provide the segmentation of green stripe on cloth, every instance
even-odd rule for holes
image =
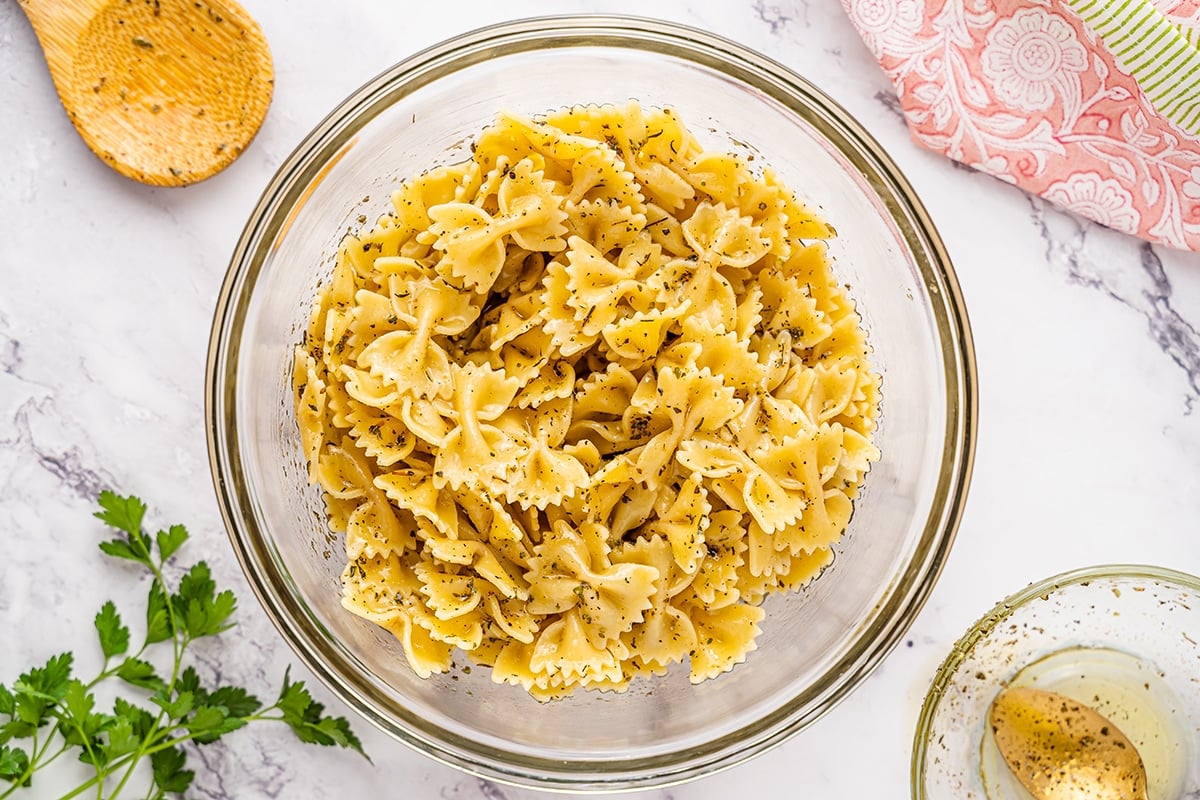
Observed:
[[[1200,30],[1181,28],[1166,18],[1147,0],[1064,0],[1101,39],[1119,63],[1136,81],[1151,104],[1164,116],[1189,134],[1200,136]]]

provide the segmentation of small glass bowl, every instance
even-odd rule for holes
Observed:
[[[1147,769],[1150,800],[1196,797],[1200,781],[1200,657],[1200,578],[1165,568],[1135,565],[1102,565],[1065,573],[1035,584],[1005,599],[976,623],[956,644],[934,677],[919,718],[912,761],[912,797],[916,800],[1013,800],[1030,797],[1015,782],[992,745],[985,721],[992,701],[1008,685],[1025,685],[1056,691],[1093,706],[1119,726],[1149,725],[1170,735],[1156,735],[1142,754]],[[1114,697],[1142,703],[1140,714],[1126,703],[1112,703]]]
[[[924,603],[946,558],[962,511],[974,452],[976,397],[973,351],[961,298],[944,246],[908,183],[871,137],[827,96],[774,61],[711,34],[649,19],[570,17],[519,21],[468,33],[409,58],[362,87],[329,115],[281,166],[251,216],[236,249],[216,308],[208,362],[206,410],[211,467],[226,527],[249,582],[280,631],[320,680],[380,729],[437,759],[489,778],[544,788],[584,791],[670,784],[731,766],[787,738],[818,718],[862,681],[903,635]],[[403,177],[466,157],[472,138],[502,110],[531,115],[578,103],[624,103],[633,98],[646,106],[673,107],[705,148],[736,152],[765,164],[839,230],[830,247],[837,273],[858,303],[882,378],[883,401],[876,440],[883,457],[872,467],[832,566],[804,591],[770,598],[757,650],[732,672],[693,687],[683,667],[655,680],[638,680],[625,694],[584,692],[541,705],[518,687],[492,683],[488,669],[461,666],[423,681],[412,672],[391,635],[341,608],[342,543],[328,532],[320,491],[308,485],[292,405],[289,366],[318,288],[329,275],[340,237],[388,211],[390,192]]]

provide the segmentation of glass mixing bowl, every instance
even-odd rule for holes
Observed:
[[[1009,684],[1057,691],[1092,706],[1118,726],[1140,750],[1147,771],[1149,800],[1173,800],[1200,796],[1200,762],[1195,755],[1200,744],[1200,643],[1200,578],[1166,568],[1138,565],[1101,565],[1061,574],[1031,585],[1000,602],[964,634],[941,665],[926,696],[915,736],[912,764],[912,796],[914,800],[1020,800],[1031,797],[1011,777],[985,726],[992,699]]]
[[[976,409],[973,351],[960,293],[943,244],[908,183],[882,149],[846,112],[805,80],[761,55],[707,33],[647,19],[567,17],[518,21],[469,33],[411,57],[368,83],[332,112],[287,159],[263,194],[237,245],[215,312],[207,374],[208,440],[215,485],[230,537],[251,585],[281,633],[318,677],[355,710],[388,733],[438,759],[490,778],[547,788],[585,790],[671,784],[738,763],[808,726],[860,683],[901,638],[927,597],[948,553],[964,503],[972,463]],[[327,531],[320,491],[308,485],[293,414],[290,385],[291,359],[319,285],[329,274],[341,235],[389,210],[389,192],[406,176],[466,157],[471,139],[503,109],[530,115],[577,103],[624,102],[632,98],[647,106],[673,106],[705,147],[740,152],[772,166],[784,182],[838,230],[830,252],[862,315],[883,381],[877,444],[881,450],[831,567],[802,592],[770,598],[757,650],[730,673],[693,687],[683,667],[658,680],[638,680],[625,694],[581,692],[570,698],[541,705],[517,687],[492,683],[488,670],[461,668],[423,681],[412,672],[391,635],[342,609],[340,602],[341,543]]]

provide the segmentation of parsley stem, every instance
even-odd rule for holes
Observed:
[[[166,689],[165,694],[168,699],[172,696],[180,673],[180,666],[185,652],[190,640],[180,627],[177,620],[171,591],[162,572],[162,561],[157,563],[148,558],[146,562],[163,594],[167,599],[166,606],[169,628],[172,633],[173,666],[171,676]],[[160,709],[151,727],[149,734],[142,740],[127,766],[111,797],[117,799],[135,771],[136,766],[143,757],[153,752],[146,748],[158,737],[160,732],[170,731],[161,727],[166,718],[166,709]]]
[[[102,781],[107,777],[108,773],[103,773],[98,770],[96,775],[61,797],[60,800],[69,800],[81,794],[100,782],[102,788]]]
[[[85,689],[89,692],[102,682],[118,674],[121,664],[112,667],[108,667],[109,659],[105,659],[105,663],[104,667],[98,675],[85,685]],[[143,643],[139,650],[130,657],[138,659],[144,655],[149,645],[148,643]]]
[[[56,740],[52,732],[39,746],[37,730],[35,730],[31,738],[31,755],[28,763],[22,775],[14,781],[4,792],[0,793],[0,798],[6,798],[25,785],[32,777],[35,772],[58,758],[67,748],[65,741],[60,749],[47,759],[43,759],[50,746]]]
[[[145,746],[153,739],[174,729],[160,729],[156,727],[143,742],[143,747],[132,753],[125,754],[109,763],[106,769],[63,796],[60,800],[71,800],[99,783],[102,791],[103,780],[121,770],[126,770],[122,779],[109,797],[117,798],[142,758],[152,755],[157,752],[171,748],[196,738],[200,733],[190,733],[159,741],[152,746]],[[15,784],[0,798],[6,797],[19,786]],[[247,721],[261,717],[255,716],[246,717]],[[276,716],[263,719],[282,719]]]
[[[91,738],[84,731],[81,720],[75,719],[72,727],[79,735],[83,746],[90,759],[90,763],[94,766],[98,774],[101,771],[100,762],[92,745]],[[97,799],[101,800],[103,796],[103,781],[98,785],[97,792]]]
[[[113,799],[119,798],[123,789],[134,773],[136,768],[142,757],[142,748],[139,748],[127,764],[123,775],[110,796]],[[103,800],[102,783],[98,790],[98,800]]]

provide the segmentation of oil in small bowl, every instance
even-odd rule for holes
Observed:
[[[1177,703],[1173,693],[1149,662],[1122,651],[1106,648],[1073,647],[1056,651],[1027,665],[1009,681],[1006,687],[1024,686],[1059,693],[1086,705],[1112,722],[1137,748],[1146,769],[1148,800],[1177,800],[1182,792],[1187,773],[1189,755],[1192,751],[1190,735],[1176,714]],[[980,746],[980,774],[988,800],[1034,800],[1008,767],[996,744],[992,731],[986,728]]]

